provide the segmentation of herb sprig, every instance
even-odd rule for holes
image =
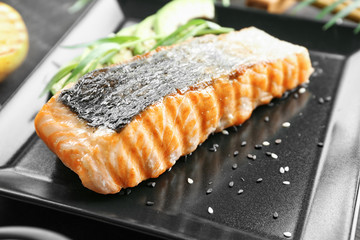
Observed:
[[[219,34],[231,32],[234,29],[219,26],[218,24],[202,19],[191,19],[185,24],[174,29],[177,29],[170,34],[162,35],[164,31],[157,33],[152,25],[155,21],[157,16],[155,14],[148,17],[136,25],[121,30],[117,33],[101,39],[91,42],[67,46],[65,47],[70,49],[75,48],[85,48],[83,54],[74,59],[58,71],[49,82],[43,91],[42,96],[50,91],[53,95],[70,83],[75,82],[83,75],[98,68],[105,67],[128,59],[136,55],[144,53],[155,49],[160,46],[167,46],[181,42],[193,37],[200,36],[206,34]],[[198,14],[209,16],[214,16],[214,9],[212,0],[190,0],[194,3],[196,1],[200,4],[206,5],[206,9],[211,12],[206,13],[202,12]],[[180,3],[176,9],[170,10],[183,12],[187,9],[181,9],[181,3],[184,1],[183,8],[190,6],[188,0],[174,0],[168,4]],[[175,21],[173,24],[177,24]]]
[[[336,0],[331,4],[321,10],[316,16],[317,19],[322,19],[327,15],[332,12],[341,5],[347,2],[346,6],[339,11],[323,26],[323,30],[326,30],[330,28],[337,22],[342,19],[346,17],[355,9],[360,7],[360,0],[354,0],[350,1],[342,0]],[[294,13],[304,8],[304,7],[308,6],[317,2],[317,0],[304,0],[295,7],[292,11]],[[359,23],[354,30],[354,33],[357,34],[360,32],[360,23]]]
[[[230,28],[222,27],[212,22],[206,21],[202,19],[193,19],[184,25],[180,27],[167,37],[161,39],[151,50],[153,50],[158,47],[161,46],[167,46],[175,44],[186,40],[190,38],[195,36],[199,36],[211,33],[214,34],[218,34],[227,33],[232,31],[235,29]]]

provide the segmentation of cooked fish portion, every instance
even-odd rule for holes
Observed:
[[[308,52],[305,48],[281,41],[255,28],[248,28],[240,31],[218,36],[209,35],[193,39],[181,44],[159,49],[114,67],[97,70],[81,78],[78,83],[52,97],[40,111],[35,120],[36,131],[48,146],[62,161],[68,167],[78,174],[84,186],[96,192],[106,194],[119,192],[122,188],[135,186],[145,179],[157,177],[173,165],[179,157],[194,151],[201,142],[205,141],[210,133],[235,125],[241,124],[250,117],[254,107],[271,102],[272,98],[281,96],[286,91],[308,81],[312,68]]]

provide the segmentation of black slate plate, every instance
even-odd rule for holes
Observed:
[[[0,191],[2,195],[73,213],[160,237],[174,238],[223,239],[284,239],[283,232],[292,232],[292,239],[348,239],[353,237],[356,222],[359,163],[359,141],[360,97],[357,93],[360,84],[357,79],[360,74],[360,52],[355,53],[360,47],[359,37],[352,35],[352,28],[337,26],[326,32],[321,32],[321,23],[286,17],[265,14],[257,11],[217,7],[217,20],[220,24],[237,28],[253,25],[263,29],[280,38],[304,45],[310,49],[315,71],[306,92],[302,94],[294,92],[281,99],[275,100],[268,106],[263,106],[255,110],[250,120],[240,126],[228,129],[229,135],[218,133],[213,135],[190,156],[181,158],[173,168],[156,179],[149,180],[134,188],[109,196],[98,195],[82,187],[76,175],[69,170],[51,153],[34,132],[32,122],[34,115],[45,100],[37,98],[43,83],[33,77],[41,66],[29,78],[0,111],[0,141],[1,145],[0,160]],[[164,1],[154,1],[151,5],[146,0],[119,1],[126,16],[121,25],[127,21],[138,20],[158,9]],[[267,140],[271,145],[258,150],[253,146]],[[220,145],[215,153],[208,150],[215,143]],[[266,152],[277,153],[278,160],[267,156]],[[289,166],[289,171],[281,175],[279,168]],[[249,153],[257,155],[256,160],[247,159]],[[291,122],[290,128],[281,127],[283,122]],[[146,185],[154,180],[157,185],[153,188]],[[146,206],[146,201],[154,201],[154,206]],[[272,218],[275,211],[280,215],[277,219]],[[208,214],[208,206],[214,210],[213,214]],[[275,144],[275,139],[282,139],[281,144]],[[188,177],[194,180],[193,184],[188,184]],[[213,188],[211,194],[205,194],[209,188]],[[282,181],[290,181],[290,185],[284,185]],[[237,157],[233,156],[234,151],[239,151]],[[240,146],[245,139],[247,146]],[[245,190],[242,194],[238,194],[239,189]],[[267,115],[270,122],[263,121]],[[228,187],[232,180],[235,186]],[[138,10],[141,4],[147,6]],[[319,141],[325,144],[319,147]],[[237,168],[232,168],[236,162]]]

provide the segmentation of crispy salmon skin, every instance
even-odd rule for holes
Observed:
[[[145,179],[157,177],[175,164],[177,159],[194,151],[198,145],[206,140],[209,134],[231,126],[241,124],[249,118],[255,107],[268,103],[275,97],[281,97],[283,93],[308,81],[312,70],[309,54],[306,48],[281,41],[254,27],[250,27],[239,31],[217,36],[208,35],[166,48],[162,48],[119,65],[94,71],[80,79],[78,83],[54,95],[41,109],[35,119],[35,126],[37,134],[65,165],[78,174],[84,186],[96,192],[104,194],[117,193],[123,188],[134,187]]]

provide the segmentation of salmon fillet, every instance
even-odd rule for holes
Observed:
[[[177,159],[194,151],[198,145],[206,140],[208,135],[233,125],[238,125],[249,119],[254,108],[260,105],[269,103],[274,97],[281,97],[284,92],[308,81],[312,70],[309,54],[306,48],[281,41],[256,28],[252,27],[235,32],[218,36],[209,35],[201,37],[167,48],[162,48],[114,67],[98,70],[80,79],[78,83],[54,95],[42,108],[34,120],[37,134],[65,165],[78,174],[84,186],[96,192],[104,194],[117,193],[123,188],[132,187],[149,178],[155,178],[174,165]],[[177,55],[184,55],[180,62],[169,63],[166,61],[176,61]],[[127,81],[123,81],[127,76],[131,76]],[[170,82],[170,86],[161,88]],[[105,85],[103,78],[108,79]]]

